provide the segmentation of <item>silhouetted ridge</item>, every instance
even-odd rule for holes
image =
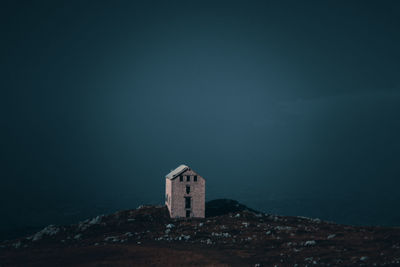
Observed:
[[[259,212],[244,205],[239,203],[238,201],[229,199],[215,199],[217,200],[213,200],[206,202],[205,209],[205,215],[206,217],[210,217],[219,216],[234,212],[239,212],[245,210],[251,211],[254,212],[259,213]]]

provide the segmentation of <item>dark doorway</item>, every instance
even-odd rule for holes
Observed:
[[[190,210],[186,210],[186,218],[189,218],[190,216]]]

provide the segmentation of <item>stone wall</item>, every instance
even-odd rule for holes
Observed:
[[[179,176],[171,180],[171,204],[170,213],[171,217],[186,217],[185,201],[185,197],[191,197],[191,212],[190,217],[196,217],[205,218],[205,179],[192,170],[190,168],[181,174],[183,177],[182,183]],[[190,186],[190,192],[188,195],[186,192],[186,185]],[[190,174],[190,182],[185,178]],[[197,175],[197,182],[194,181],[194,176]]]
[[[166,196],[168,196],[169,200],[170,201],[167,201],[167,197],[165,197],[165,203],[168,209],[170,214],[171,214],[171,208],[172,192],[172,181],[170,179],[166,179]]]

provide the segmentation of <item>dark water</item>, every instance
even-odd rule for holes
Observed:
[[[253,208],[271,213],[308,216],[351,224],[400,225],[398,212],[400,180],[400,81],[399,76],[400,48],[400,1],[207,1],[100,1],[5,1],[0,10],[1,29],[0,106],[0,239],[10,238],[50,224],[70,224],[96,215],[136,207],[142,203],[161,204],[164,197],[164,175],[181,164],[187,164],[207,179],[207,199],[224,198],[235,199]]]

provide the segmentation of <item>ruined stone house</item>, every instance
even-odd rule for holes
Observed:
[[[203,218],[205,217],[205,179],[186,165],[181,165],[167,174],[166,177],[166,191],[165,202],[170,214],[170,218],[175,218],[184,217],[188,218],[192,217]]]

